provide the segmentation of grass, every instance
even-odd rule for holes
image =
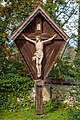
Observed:
[[[36,115],[35,112],[35,107],[30,107],[32,108],[24,108],[13,110],[0,110],[0,120],[68,120],[68,118],[69,114],[68,109],[64,108],[59,109],[61,108],[52,108],[48,107],[47,109],[45,106],[44,110],[44,114],[42,115]]]

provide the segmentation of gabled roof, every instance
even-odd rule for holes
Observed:
[[[58,34],[65,40],[69,39],[68,38],[67,34],[60,28],[59,27],[48,15],[39,5],[32,13],[29,17],[25,19],[26,20],[22,23],[24,24],[20,24],[22,25],[14,32],[10,38],[13,40],[15,40],[20,34],[27,26],[36,16],[38,13],[42,13],[41,14],[46,20],[46,22],[47,20],[50,25],[51,23],[51,25],[55,31],[57,31]]]

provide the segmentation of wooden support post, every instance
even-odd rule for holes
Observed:
[[[36,108],[36,113],[37,115],[41,115],[43,112],[43,103],[42,90],[42,86],[37,86],[36,84],[36,94],[35,98]]]
[[[41,81],[43,80],[39,80],[35,82],[35,88],[36,94],[35,98],[36,110],[36,114],[38,115],[42,115],[43,113],[43,98],[42,93],[43,85]]]
[[[52,101],[52,89],[53,89],[51,85],[50,87],[50,98]]]

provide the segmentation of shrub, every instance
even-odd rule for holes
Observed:
[[[21,105],[25,106],[25,105],[23,105],[23,102],[24,104],[29,103],[27,102],[30,99],[28,98],[29,92],[33,86],[33,82],[30,77],[21,77],[20,75],[17,74],[9,73],[5,75],[2,75],[0,76],[0,106],[1,108],[13,108],[20,104]],[[19,98],[20,102],[18,101]],[[25,101],[26,103],[24,103]]]
[[[80,120],[80,110],[74,109],[70,109],[70,113],[69,120]]]

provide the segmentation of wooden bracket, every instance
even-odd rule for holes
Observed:
[[[38,86],[44,86],[44,80],[38,79],[40,80],[35,80],[35,85]]]

